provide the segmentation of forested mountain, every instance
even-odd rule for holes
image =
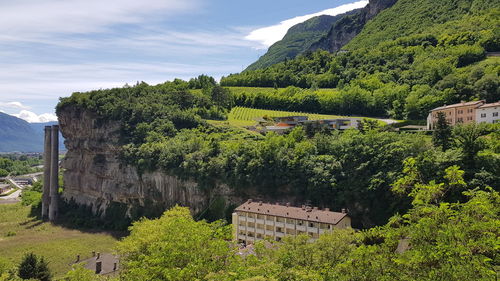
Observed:
[[[488,57],[488,52],[500,51],[500,2],[483,0],[444,0],[440,1],[420,0],[400,0],[393,6],[385,10],[366,24],[361,33],[345,46],[346,52],[335,54],[320,51],[262,69],[234,74],[222,78],[221,85],[226,86],[283,87],[293,86],[313,89],[303,104],[317,104],[317,112],[332,114],[367,114],[375,116],[388,116],[400,119],[425,119],[429,110],[440,105],[455,103],[462,100],[485,99],[489,102],[497,101],[500,94],[500,61],[498,57]],[[297,104],[296,98],[292,96],[280,97],[272,95],[261,95],[250,94],[239,99],[258,107],[261,101],[277,103],[277,100],[293,100]],[[318,88],[338,88],[337,93],[329,96],[321,96],[313,92]]]
[[[316,42],[314,42],[308,50],[311,51],[315,51],[319,49],[325,50],[330,52],[334,52],[338,51],[360,33],[368,22],[382,11],[390,7],[395,4],[398,0],[371,0],[367,6],[354,14],[345,16],[333,25],[326,36],[324,36]]]
[[[0,112],[0,152],[43,152],[44,131],[43,130],[45,126],[54,125],[58,122],[36,123],[29,123],[22,119]],[[60,148],[64,150],[64,145],[61,137],[60,144]]]
[[[324,15],[312,18],[302,23],[296,25],[290,28],[284,38],[272,45],[264,55],[259,58],[259,60],[249,66],[246,70],[253,70],[267,67],[286,60],[287,59],[292,59],[309,49],[313,43],[324,37],[336,22],[344,17],[355,13],[359,10],[354,10],[347,13],[334,16]]]

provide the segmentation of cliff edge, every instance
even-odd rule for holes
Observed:
[[[322,38],[317,42],[311,45],[308,51],[315,51],[319,49],[325,50],[331,52],[337,52],[359,34],[367,22],[374,18],[376,16],[382,11],[393,6],[398,0],[370,0],[368,5],[357,13],[352,15],[347,15],[335,23],[326,36]]]

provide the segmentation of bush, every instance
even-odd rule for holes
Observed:
[[[43,257],[39,257],[32,253],[27,253],[24,257],[19,266],[18,272],[18,276],[23,279],[34,279],[42,281],[51,281],[52,275],[48,267],[48,264]]]

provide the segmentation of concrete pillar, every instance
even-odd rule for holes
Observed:
[[[44,129],[45,133],[44,144],[44,172],[42,202],[42,212],[41,214],[43,219],[48,218],[50,199],[50,181],[51,159],[51,126],[46,126]]]
[[[50,195],[49,216],[49,220],[53,221],[57,218],[58,210],[58,191],[59,185],[58,187],[59,150],[59,143],[58,139],[59,135],[59,125],[53,125],[51,132],[51,158],[50,181]]]

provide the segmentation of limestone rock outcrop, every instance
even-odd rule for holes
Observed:
[[[104,214],[112,202],[127,204],[126,206],[156,204],[166,209],[177,204],[190,207],[194,214],[199,213],[206,209],[212,199],[218,196],[222,196],[229,201],[234,200],[238,203],[246,199],[235,199],[227,186],[221,185],[209,190],[200,189],[195,181],[182,180],[173,175],[158,171],[145,173],[140,175],[135,167],[123,163],[120,158],[120,124],[115,121],[102,121],[94,113],[70,106],[58,114],[61,130],[65,138],[65,144],[68,151],[62,163],[64,171],[64,187],[63,198],[68,201],[73,200],[79,205],[92,206],[93,212]]]

